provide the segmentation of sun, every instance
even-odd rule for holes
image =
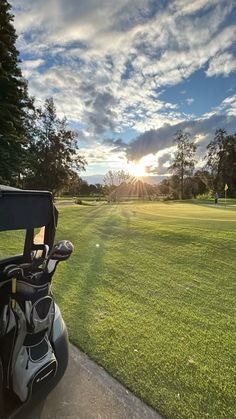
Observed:
[[[145,166],[141,163],[137,163],[129,162],[128,167],[127,166],[128,171],[131,176],[140,177],[146,176],[147,174],[145,168]]]

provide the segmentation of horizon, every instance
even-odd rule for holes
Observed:
[[[29,91],[40,104],[49,96],[53,96],[59,116],[67,116],[70,127],[78,131],[80,153],[89,161],[85,173],[80,173],[81,177],[102,177],[109,170],[125,170],[136,176],[163,178],[167,176],[169,163],[174,153],[173,141],[175,132],[179,129],[188,131],[197,144],[197,168],[202,167],[206,146],[213,137],[216,129],[223,128],[230,134],[236,131],[236,3],[232,0],[203,0],[190,3],[186,0],[163,1],[139,0],[132,2],[122,0],[118,3],[101,0],[95,3],[69,0],[65,4],[60,0],[44,0],[37,2],[13,0],[14,25],[18,34],[17,46],[20,53],[22,71],[29,84]]]

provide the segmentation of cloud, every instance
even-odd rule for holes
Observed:
[[[154,154],[161,150],[166,148],[172,144],[173,139],[173,135],[169,135],[170,131],[173,134],[175,131],[175,125],[171,127],[169,124],[157,130],[150,130],[140,135],[133,141],[129,145],[127,149],[127,158],[130,160],[134,160],[138,161],[142,157],[149,154]]]
[[[226,53],[225,51],[233,45],[236,34],[236,25],[224,26],[225,21],[232,11],[235,5],[233,0],[201,0],[190,3],[186,0],[179,0],[167,2],[152,2],[148,0],[109,2],[102,0],[97,1],[67,0],[66,5],[63,0],[44,0],[38,1],[24,0],[20,3],[14,0],[17,30],[19,34],[19,49],[23,51],[27,60],[23,67],[24,74],[29,78],[30,92],[43,101],[46,96],[53,95],[61,113],[88,126],[96,134],[101,134],[107,131],[121,132],[129,127],[142,133],[169,124],[173,125],[183,122],[187,117],[180,112],[177,103],[166,103],[160,99],[160,93],[167,85],[174,85],[189,78],[197,69],[202,68],[209,62],[208,75],[213,75],[214,58]],[[43,66],[27,67],[27,62],[40,62],[45,61]]]
[[[175,134],[179,129],[188,132],[197,145],[197,155],[198,167],[202,167],[204,155],[206,154],[206,147],[213,138],[216,130],[220,128],[225,128],[229,134],[236,131],[235,117],[236,115],[236,95],[232,95],[224,99],[211,113],[207,113],[200,118],[183,121],[174,125],[166,124],[158,129],[149,130],[139,135],[128,144],[121,138],[116,139],[110,138],[106,138],[100,143],[99,136],[94,137],[92,145],[87,144],[84,150],[86,157],[89,162],[89,169],[91,172],[98,173],[104,165],[110,168],[116,168],[121,167],[127,170],[127,162],[138,162],[146,168],[147,173],[162,175],[168,175],[168,169],[175,147],[173,142]],[[82,136],[85,141],[89,134]]]
[[[169,169],[170,163],[173,156],[173,153],[175,149],[175,147],[170,147],[170,148],[156,154],[155,156],[155,160],[153,160],[152,164],[146,167],[146,172],[153,175],[159,174],[157,175],[161,176],[167,176],[170,174]]]
[[[127,147],[127,143],[126,143],[120,138],[118,139],[114,139],[116,140],[110,139],[105,139],[103,142],[103,144],[110,146],[111,146],[113,151],[115,152],[126,151]]]
[[[209,77],[222,75],[226,77],[227,76],[231,73],[236,71],[236,59],[231,53],[227,52],[220,54],[218,54],[213,57],[209,64],[209,66],[205,74]]]
[[[215,113],[220,114],[224,114],[228,116],[232,116],[236,117],[236,94],[225,98],[220,104],[220,105],[214,108],[212,112],[205,115],[205,118],[208,118],[215,114]]]
[[[37,59],[33,60],[25,60],[23,64],[23,68],[29,69],[33,69],[37,68],[44,63],[44,60],[42,59]]]
[[[186,101],[188,105],[190,105],[194,102],[194,98],[187,98]]]
[[[139,161],[144,156],[148,154],[156,154],[157,152],[164,151],[168,148],[173,146],[173,142],[175,134],[180,129],[188,132],[198,143],[198,154],[202,155],[205,151],[206,146],[213,137],[215,130],[219,128],[225,128],[227,131],[232,132],[236,130],[235,121],[235,117],[232,115],[226,115],[214,114],[208,118],[203,118],[182,122],[172,126],[167,124],[159,129],[147,131],[139,136],[133,141],[129,145],[127,149],[127,159]]]
[[[109,146],[106,144],[101,144],[98,142],[93,144],[93,148],[90,144],[90,147],[80,147],[80,154],[84,156],[89,163],[86,171],[86,175],[93,175],[94,173],[99,174],[104,174],[104,166],[106,167],[105,172],[111,169],[113,170],[122,168],[126,169],[127,165],[127,161],[125,151],[119,150],[121,151],[115,150],[113,146]]]
[[[35,73],[37,76],[37,71],[35,70],[39,69],[37,68],[44,64],[44,60],[40,58],[39,59],[29,60],[25,60],[22,65],[22,70],[24,77],[28,79],[32,77]]]
[[[235,71],[235,57],[228,50],[234,46],[236,35],[236,24],[227,25],[227,20],[235,8],[235,0],[199,0],[191,2],[187,0],[160,1],[142,0],[121,0],[117,2],[104,0],[39,0],[12,0],[16,17],[15,24],[19,35],[18,48],[22,53],[24,60],[22,64],[23,73],[29,80],[29,90],[41,103],[48,96],[53,95],[60,117],[66,115],[71,123],[80,127],[79,137],[81,146],[80,151],[89,162],[87,174],[102,173],[108,169],[127,168],[127,160],[133,161],[141,159],[149,172],[165,175],[173,150],[173,138],[178,129],[187,130],[199,145],[198,150],[199,159],[204,155],[206,145],[214,135],[214,131],[220,127],[235,131],[236,101],[235,95],[225,99],[219,106],[197,119],[192,114],[186,115],[181,112],[180,104],[173,100],[163,101],[161,94],[169,86],[174,86],[188,79],[199,69],[203,69],[208,77],[226,76]],[[180,93],[186,96],[179,102],[185,102],[194,110],[193,99],[184,87]],[[128,145],[123,138],[123,134],[128,128],[138,133]],[[111,139],[114,132],[116,139]]]
[[[115,113],[113,109],[116,101],[115,98],[109,90],[103,92],[95,91],[93,100],[90,103],[90,110],[88,113],[88,123],[93,125],[96,131],[99,135],[107,130],[114,130],[115,126],[113,122],[115,118]]]

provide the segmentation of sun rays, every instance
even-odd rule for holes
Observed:
[[[144,164],[140,162],[136,163],[132,162],[129,162],[127,169],[130,175],[137,178],[141,178],[145,176],[147,176],[146,168]]]

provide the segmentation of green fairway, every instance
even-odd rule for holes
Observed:
[[[57,239],[69,239],[75,244],[75,251],[70,260],[60,265],[54,279],[54,293],[68,327],[71,341],[79,347],[131,390],[166,418],[228,418],[236,418],[235,396],[236,392],[235,378],[236,368],[235,330],[236,322],[235,309],[236,210],[200,203],[144,203],[134,203],[91,206],[67,206],[58,208],[60,212]]]
[[[68,326],[71,340],[129,388],[164,416],[170,418],[236,418],[235,395],[235,288],[236,214],[233,210],[186,203],[136,203],[134,204],[102,205],[97,207],[69,207],[60,209],[60,218],[57,239],[68,238],[75,244],[75,252],[70,261],[61,265],[54,282],[54,292]]]

